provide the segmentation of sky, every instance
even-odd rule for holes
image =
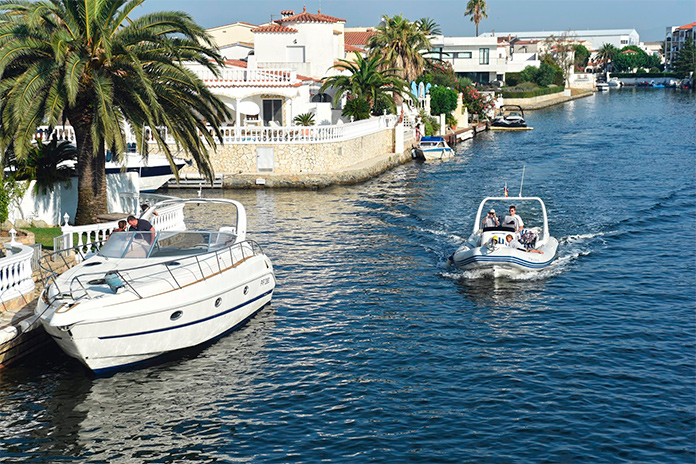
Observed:
[[[557,31],[597,29],[636,29],[642,41],[657,41],[664,40],[666,28],[696,22],[696,0],[487,0],[488,18],[479,23],[479,33],[490,32]],[[136,10],[136,15],[156,11],[182,11],[192,15],[196,22],[206,28],[215,27],[240,21],[257,24],[279,18],[281,10],[293,10],[298,14],[305,5],[310,13],[316,13],[320,8],[322,13],[347,20],[346,27],[376,26],[383,15],[401,14],[412,21],[424,17],[432,18],[440,25],[443,33],[448,36],[475,36],[475,26],[468,17],[463,16],[467,0],[247,0],[145,0],[144,4]]]

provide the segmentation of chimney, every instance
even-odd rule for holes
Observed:
[[[286,18],[294,15],[294,11],[292,10],[283,10],[285,11],[281,11],[281,18]]]

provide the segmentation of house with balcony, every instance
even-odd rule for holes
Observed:
[[[678,55],[685,42],[689,39],[696,42],[696,21],[682,26],[677,26],[667,27],[664,43],[664,48],[665,68],[670,69]]]
[[[618,48],[622,48],[629,45],[640,45],[640,38],[638,32],[634,29],[612,29],[610,30],[554,31],[503,32],[502,33],[494,32],[480,34],[484,37],[505,36],[511,36],[516,37],[521,40],[534,40],[543,41],[552,36],[557,38],[565,36],[569,38],[575,43],[583,43],[588,49],[597,50],[601,48],[603,44],[608,43],[613,45]]]
[[[254,58],[259,68],[289,68],[301,75],[319,79],[332,73],[331,68],[337,60],[345,58],[344,31],[345,20],[322,14],[319,10],[317,14],[308,13],[305,8],[302,13],[296,14],[290,10],[283,11],[280,19],[266,25],[253,29],[254,39]]]
[[[432,45],[431,56],[451,63],[455,73],[459,77],[466,77],[478,84],[487,84],[496,80],[503,81],[506,68],[506,53],[498,51],[499,44],[496,37],[456,37],[434,36],[431,41]]]

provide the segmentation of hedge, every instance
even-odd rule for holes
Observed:
[[[610,73],[611,77],[624,78],[657,78],[661,77],[674,78],[680,78],[684,77],[680,73],[668,72],[647,72],[645,73]]]
[[[564,91],[564,87],[560,86],[556,87],[541,88],[525,91],[505,91],[505,90],[501,93],[503,98],[529,98],[562,92]]]
[[[520,73],[518,72],[509,72],[505,74],[505,82],[508,86],[512,87],[518,85],[520,82]]]

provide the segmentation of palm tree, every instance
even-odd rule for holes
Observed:
[[[486,2],[483,0],[469,0],[464,14],[466,16],[471,16],[470,21],[475,23],[476,27],[476,38],[479,34],[479,24],[484,18],[488,18],[487,12],[486,8],[487,8]]]
[[[105,146],[118,156],[126,151],[125,131],[127,124],[141,141],[145,125],[153,129],[164,127],[177,144],[192,155],[202,173],[211,178],[213,173],[208,157],[208,149],[215,146],[215,140],[206,127],[206,120],[214,129],[215,135],[222,140],[218,127],[229,112],[194,73],[182,66],[182,62],[194,62],[204,66],[218,76],[222,60],[206,32],[187,15],[179,12],[164,12],[147,14],[135,19],[130,16],[145,0],[51,0],[37,2],[17,0],[0,4],[0,152],[13,143],[17,158],[26,156],[38,124],[47,123],[51,128],[68,120],[75,131],[77,149],[78,205],[75,224],[93,223],[98,214],[107,212],[105,172]],[[161,150],[171,159],[172,153],[159,130],[151,130]]]
[[[606,73],[606,71],[609,63],[615,60],[619,53],[619,49],[613,45],[609,43],[604,43],[597,53],[597,58],[603,62],[603,67]]]
[[[331,68],[341,71],[346,71],[350,74],[341,74],[325,78],[320,93],[331,87],[337,89],[333,100],[335,106],[346,93],[349,97],[362,99],[369,104],[368,111],[381,95],[388,94],[397,95],[403,98],[404,95],[410,95],[406,87],[406,82],[398,74],[398,69],[386,67],[386,61],[379,56],[374,54],[366,58],[355,52],[355,61],[341,60]]]
[[[45,144],[39,139],[30,147],[25,157],[20,159],[16,159],[12,146],[7,150],[4,162],[11,176],[16,180],[36,180],[33,190],[36,194],[54,190],[55,184],[62,182],[69,183],[74,174],[74,164],[77,158],[77,151],[75,146],[66,141],[59,141],[55,138]]]
[[[415,23],[411,23],[400,15],[392,17],[385,17],[383,23],[378,26],[375,33],[368,40],[369,53],[379,55],[384,61],[382,67],[397,70],[400,77],[410,83],[422,74],[427,59],[424,54],[429,53],[432,47],[428,34]]]
[[[311,126],[315,125],[314,113],[307,112],[309,113],[305,113],[297,115],[293,120],[294,123],[299,126]]]
[[[415,23],[419,29],[429,36],[437,35],[441,35],[441,30],[439,25],[433,19],[426,17],[418,19]]]

